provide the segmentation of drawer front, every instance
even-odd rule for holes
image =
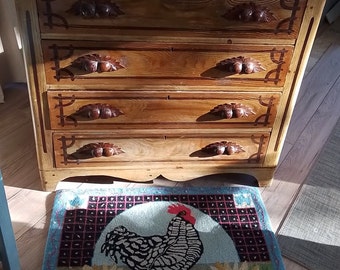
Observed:
[[[258,42],[262,39],[286,39],[292,42],[297,36],[306,4],[306,0],[274,0],[252,1],[256,4],[249,4],[251,1],[233,0],[222,1],[206,0],[115,0],[110,2],[115,4],[108,7],[108,13],[101,14],[98,4],[89,4],[85,7],[75,4],[80,1],[58,0],[37,0],[41,31],[44,38],[50,36],[71,36],[75,38],[87,35],[103,36],[107,37],[116,35],[121,39],[128,39],[132,36],[138,36],[145,39],[152,37],[165,37],[174,39],[197,38],[205,39],[210,38],[220,39],[247,38],[251,36]]]
[[[170,162],[183,163],[197,162],[210,163],[215,166],[223,165],[244,166],[252,166],[262,164],[266,151],[269,134],[229,134],[225,133],[207,134],[198,134],[194,131],[183,133],[172,134],[165,131],[162,134],[149,132],[148,135],[135,132],[126,133],[122,132],[116,134],[112,133],[106,135],[101,133],[84,135],[72,133],[54,134],[53,137],[55,162],[57,168],[70,167],[133,166],[154,166],[150,163]]]
[[[265,127],[271,128],[275,119],[281,94],[275,93],[240,93],[236,94],[228,93],[208,93],[203,92],[185,93],[168,92],[144,93],[135,92],[91,91],[49,91],[47,95],[49,106],[51,129],[82,129],[97,130],[137,128],[206,128]]]
[[[257,91],[259,87],[268,88],[279,88],[283,86],[292,55],[293,47],[289,46],[279,46],[219,45],[203,44],[199,45],[177,44],[161,44],[130,42],[76,42],[56,40],[52,41],[43,41],[44,64],[47,84],[51,87],[101,87],[124,90],[138,87],[141,90],[149,86],[178,87],[192,86],[229,87],[237,87],[241,90],[247,87]]]

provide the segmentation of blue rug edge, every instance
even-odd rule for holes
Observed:
[[[115,187],[109,188],[90,188],[68,189],[62,189],[56,191],[46,243],[43,261],[43,270],[53,270],[56,268],[51,268],[51,265],[57,265],[57,256],[53,256],[55,262],[51,263],[51,256],[59,251],[59,247],[55,245],[54,241],[47,241],[60,236],[61,231],[58,227],[56,230],[53,220],[57,213],[60,215],[65,208],[61,207],[61,205],[55,202],[61,201],[64,194],[73,192],[80,195],[88,194],[95,195],[116,195],[124,193],[124,195],[130,195],[157,194],[161,195],[168,194],[221,194],[243,192],[247,192],[251,194],[256,210],[262,221],[261,224],[268,248],[271,260],[274,264],[276,270],[283,270],[285,269],[278,241],[272,229],[271,222],[269,217],[260,192],[257,187],[240,187],[129,187],[119,188]]]

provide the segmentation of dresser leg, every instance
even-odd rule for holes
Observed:
[[[273,181],[274,171],[275,173],[275,168],[269,168],[261,170],[262,169],[256,170],[257,171],[251,173],[257,180],[259,188],[260,187],[267,187],[271,185]]]

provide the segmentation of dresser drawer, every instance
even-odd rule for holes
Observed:
[[[210,163],[215,166],[224,165],[257,166],[263,162],[266,151],[269,134],[265,133],[255,134],[251,133],[239,134],[230,134],[219,131],[208,133],[193,131],[178,131],[176,134],[170,131],[164,130],[162,133],[150,131],[146,133],[138,133],[138,131],[126,133],[122,132],[106,134],[101,133],[89,134],[63,133],[64,134],[55,133],[53,137],[55,163],[57,168],[66,167],[79,167],[124,166],[133,165],[140,166],[145,163],[145,166],[157,166],[157,163],[169,162],[184,163],[197,162]]]
[[[254,1],[250,5],[248,1],[236,0],[218,1],[212,0],[190,1],[166,0],[111,0],[112,5],[108,5],[108,12],[102,14],[99,4],[73,5],[80,1],[58,0],[37,0],[41,32],[43,38],[70,36],[75,39],[94,38],[100,36],[104,38],[118,38],[127,40],[133,37],[148,40],[152,38],[158,39],[187,40],[194,41],[212,39],[230,40],[246,38],[249,42],[264,42],[269,39],[273,44],[277,40],[284,40],[292,44],[297,37],[306,4],[305,0],[272,0]],[[245,17],[244,14],[252,14]]]
[[[215,93],[197,92],[187,93],[165,92],[148,93],[109,91],[49,91],[47,95],[48,99],[51,129],[83,129],[96,130],[138,128],[212,128],[222,127],[227,128],[244,127],[272,127],[277,111],[277,106],[282,94],[276,93]]]
[[[43,41],[44,64],[47,84],[52,88],[69,86],[75,88],[79,87],[86,88],[90,87],[122,89],[124,90],[137,87],[141,90],[151,86],[175,87],[198,86],[223,87],[234,88],[238,87],[239,91],[249,88],[257,91],[259,87],[280,89],[284,84],[285,78],[291,61],[293,46],[277,46],[223,45],[199,44],[195,45],[181,44],[163,44],[132,42],[82,42],[53,40],[51,41]]]

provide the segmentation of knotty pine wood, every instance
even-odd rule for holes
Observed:
[[[340,18],[332,25],[323,24],[314,45],[307,69],[308,73],[305,77],[295,109],[291,126],[289,130],[278,167],[271,187],[261,188],[263,198],[273,226],[274,232],[278,230],[284,219],[300,188],[309,169],[302,171],[293,168],[294,164],[298,164],[303,160],[304,166],[311,167],[324,142],[328,137],[334,123],[339,116],[339,111],[335,108],[340,108],[339,87],[340,70],[330,68],[335,63],[340,63],[340,54],[334,55],[328,49],[333,44],[339,48],[340,34]],[[36,159],[33,135],[32,121],[30,116],[27,89],[20,87],[4,90],[6,103],[0,105],[1,124],[0,133],[0,166],[2,170],[13,223],[15,229],[21,264],[25,270],[36,270],[41,268],[44,247],[46,239],[54,193],[41,191],[39,176]],[[231,180],[226,182],[224,177],[209,177],[187,182],[181,184],[160,179],[155,180],[153,185],[163,185],[167,186],[180,185],[191,185],[214,186],[238,184],[256,184],[243,178]],[[317,78],[322,81],[322,89],[308,82],[314,77],[308,76],[312,70],[328,63],[332,63],[329,68],[320,69],[317,73]],[[76,188],[82,186],[95,184],[75,182],[60,182],[57,188]],[[289,260],[284,258],[285,265],[287,270],[305,270],[305,268]],[[117,187],[151,185],[150,183],[137,184],[129,182],[115,181],[113,185]],[[312,106],[308,106],[311,100],[303,97],[307,95],[315,97]],[[334,75],[330,78],[326,75],[330,72]],[[324,118],[325,112],[329,118]],[[92,179],[84,179],[88,182]],[[26,207],[24,212],[22,207]],[[27,203],[30,207],[25,206]]]

